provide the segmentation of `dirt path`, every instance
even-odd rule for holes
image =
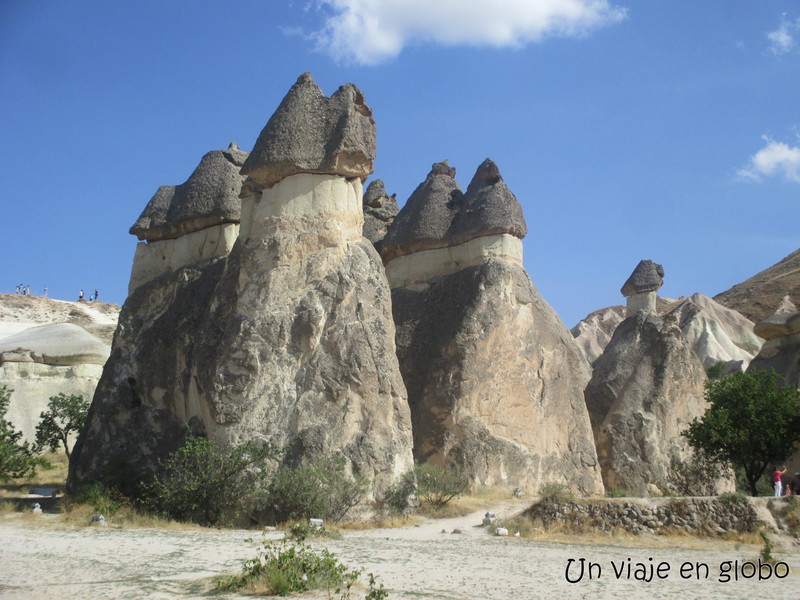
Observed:
[[[345,563],[379,575],[393,599],[481,600],[536,599],[647,599],[675,598],[742,599],[765,598],[795,600],[800,596],[800,551],[789,546],[776,556],[792,570],[786,578],[751,579],[721,582],[720,569],[728,561],[757,559],[757,546],[736,548],[731,544],[696,543],[689,539],[681,546],[706,546],[674,548],[662,539],[653,539],[650,547],[638,540],[636,545],[611,545],[533,541],[489,536],[480,525],[482,512],[460,518],[425,522],[402,528],[346,532],[344,538],[316,543],[337,553]],[[0,522],[0,598],[40,599],[205,598],[204,578],[227,572],[238,572],[242,561],[254,556],[261,533],[241,530],[166,530],[79,528],[22,525],[7,517]],[[630,557],[632,569],[639,560],[648,568],[663,563],[664,578],[647,582],[615,577],[612,564],[626,566]],[[600,575],[571,584],[565,578],[568,561],[582,558],[600,565]],[[709,565],[709,577],[683,579],[678,571],[683,563]],[[508,513],[516,507],[507,503],[496,508],[495,513]],[[579,578],[579,562],[573,562],[569,578]]]

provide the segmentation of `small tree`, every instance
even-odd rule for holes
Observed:
[[[13,424],[4,418],[9,407],[12,390],[5,386],[0,386],[0,481],[7,481],[33,474],[37,466],[44,464],[43,460],[34,456],[33,448],[26,442],[21,442],[22,433],[15,430]]]
[[[73,433],[78,433],[85,423],[89,408],[89,402],[80,395],[66,395],[60,392],[58,395],[50,397],[47,411],[40,414],[40,422],[36,428],[36,446],[39,451],[47,446],[54,453],[61,444],[69,459],[70,455],[69,437]]]
[[[748,373],[739,372],[717,380],[709,380],[706,384],[706,398],[710,405],[702,419],[694,419],[683,434],[695,450],[705,452],[709,458],[743,469],[751,494],[757,495],[756,484],[768,465],[781,463],[791,455],[800,439],[800,396],[795,388],[781,387],[782,377],[773,371],[756,371]]]
[[[151,482],[144,485],[148,506],[157,512],[175,519],[211,525],[219,523],[227,514],[251,510],[257,503],[263,493],[270,461],[275,455],[273,448],[268,442],[250,442],[232,447],[222,446],[205,438],[188,436],[185,445],[158,462],[160,468]]]

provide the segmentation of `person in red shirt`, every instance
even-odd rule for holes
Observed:
[[[772,480],[774,488],[774,496],[778,497],[782,496],[783,492],[783,484],[782,477],[786,470],[784,466],[782,470],[778,470],[776,466],[776,470],[772,473]]]

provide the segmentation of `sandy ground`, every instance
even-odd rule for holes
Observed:
[[[648,599],[672,598],[743,599],[765,598],[797,600],[800,596],[800,550],[789,541],[775,556],[789,565],[789,576],[764,580],[746,579],[720,581],[720,570],[730,561],[756,560],[759,546],[738,547],[731,543],[663,540],[616,540],[614,544],[558,543],[489,536],[479,524],[482,512],[456,519],[432,520],[401,528],[345,532],[343,539],[314,542],[335,552],[346,564],[375,573],[389,590],[391,599],[505,600],[510,599]],[[160,530],[54,526],[23,524],[7,517],[0,521],[0,598],[163,599],[208,597],[208,578],[216,574],[238,572],[242,561],[255,556],[261,532],[237,530]],[[665,577],[647,582],[615,576],[611,563],[627,565],[629,560],[647,565],[666,564]],[[600,565],[601,575],[572,584],[566,580],[567,561],[581,558]],[[682,563],[708,565],[709,577],[683,579],[679,573]],[[572,562],[571,579],[580,578],[579,562]],[[499,506],[497,512],[509,514],[511,506]],[[213,597],[238,598],[244,596],[222,595]],[[452,533],[458,527],[464,533]]]

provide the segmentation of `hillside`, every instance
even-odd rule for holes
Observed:
[[[800,300],[800,248],[774,265],[764,270],[743,282],[738,284],[714,297],[715,301],[729,308],[736,310],[755,323],[760,321],[772,315],[780,304],[784,296],[789,295],[792,301],[797,305]]]

